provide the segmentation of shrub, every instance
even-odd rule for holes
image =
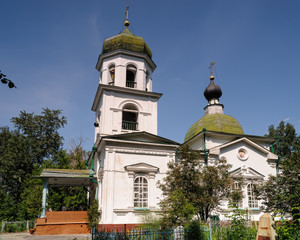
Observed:
[[[251,222],[250,221],[246,219],[246,211],[235,208],[232,214],[227,217],[231,218],[231,222],[230,227],[227,228],[224,235],[224,239],[229,240],[247,240],[256,239],[257,230],[256,227],[251,226]]]
[[[100,218],[100,214],[98,210],[98,202],[95,198],[93,202],[89,207],[88,210],[88,222],[89,220],[88,226],[90,229],[96,227],[99,222]]]
[[[201,226],[199,221],[198,220],[194,220],[186,224],[185,229],[185,238],[183,239],[190,240],[200,240],[202,239]]]

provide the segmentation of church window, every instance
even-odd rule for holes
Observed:
[[[141,208],[148,207],[148,182],[145,176],[139,176],[135,178],[134,183],[134,207],[139,208],[139,207]]]
[[[238,150],[238,158],[241,160],[247,160],[248,158],[248,154],[246,150],[242,148]]]
[[[108,84],[110,85],[114,85],[115,79],[115,65],[111,65],[109,68],[109,79]]]
[[[254,190],[254,185],[251,183],[247,185],[247,189],[248,203],[249,208],[258,208],[258,201],[255,197]]]
[[[240,208],[244,207],[243,206],[243,202],[242,199],[243,197],[241,183],[238,182],[234,182],[232,186],[232,202],[233,206]]]
[[[135,84],[136,84],[135,80],[136,76],[136,71],[137,71],[136,67],[132,65],[128,65],[126,69],[126,87],[133,88],[135,88]]]
[[[132,104],[128,104],[123,108],[122,115],[122,129],[131,130],[137,130],[138,128],[138,109]]]

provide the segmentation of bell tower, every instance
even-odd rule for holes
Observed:
[[[152,59],[152,52],[142,37],[138,37],[131,33],[129,29],[128,12],[128,6],[126,12],[126,18],[124,23],[125,29],[119,34],[104,40],[101,54],[99,56],[96,67],[100,74],[98,87],[91,110],[96,113],[95,128],[95,141],[100,137],[110,135],[126,133],[138,131],[145,131],[157,135],[157,103],[162,94],[158,93],[152,92],[152,74],[156,67]]]

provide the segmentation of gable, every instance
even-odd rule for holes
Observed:
[[[263,179],[265,176],[257,171],[250,167],[246,167],[244,164],[243,166],[238,168],[230,172],[231,177],[235,178],[252,179],[259,180],[263,180]]]
[[[130,172],[148,172],[146,173],[152,172],[154,173],[158,172],[159,168],[156,167],[146,163],[138,163],[136,164],[128,165],[124,167],[125,169],[126,170]]]
[[[258,154],[266,156],[267,159],[274,159],[274,160],[278,159],[278,156],[267,149],[252,141],[245,137],[243,137],[227,143],[210,149],[210,154],[220,155],[220,154],[228,149],[237,149],[241,147],[241,145],[247,146],[257,152]]]
[[[128,141],[137,142],[152,143],[170,145],[175,145],[179,146],[180,144],[171,140],[143,131],[141,132],[135,132],[123,134],[112,135],[103,137],[104,140],[111,140]]]

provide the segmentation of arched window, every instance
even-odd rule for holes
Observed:
[[[136,81],[135,83],[136,71],[137,71],[136,67],[132,65],[128,65],[126,69],[126,87],[133,88],[135,88]]]
[[[247,185],[247,189],[248,203],[249,208],[258,208],[258,202],[256,198],[255,199],[254,191],[254,187],[252,183],[251,183]]]
[[[109,68],[109,75],[108,84],[110,85],[114,85],[115,77],[115,65],[111,65]]]
[[[237,182],[234,182],[232,185],[232,196],[231,196],[232,198],[230,203],[231,207],[233,205],[234,207],[243,208],[243,199],[242,201],[243,195],[241,183]]]
[[[128,104],[124,106],[122,113],[122,129],[133,130],[137,130],[138,128],[138,110],[135,105],[132,104]]]
[[[134,207],[148,207],[148,182],[146,178],[142,176],[139,176],[135,178],[134,183]]]

